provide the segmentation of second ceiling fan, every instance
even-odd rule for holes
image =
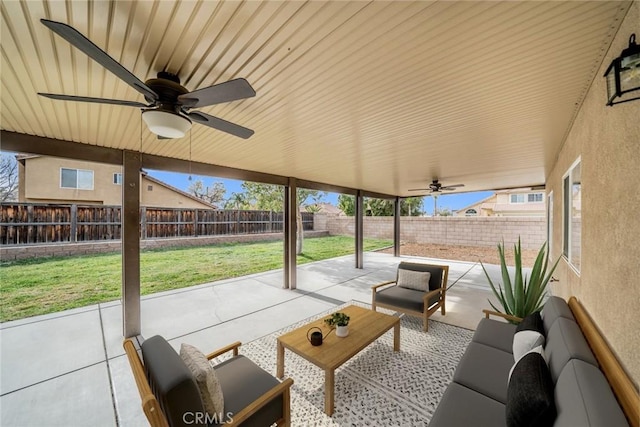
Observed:
[[[247,140],[255,131],[244,127],[193,109],[253,97],[257,93],[243,77],[215,85],[195,90],[191,92],[181,85],[178,76],[165,71],[158,72],[157,77],[143,82],[74,28],[64,23],[41,19],[42,23],[144,96],[147,103],[133,101],[46,93],[37,93],[51,99],[128,106],[142,109],[142,118],[152,132],[162,138],[179,138],[185,136],[193,121]]]
[[[457,184],[444,186],[440,183],[438,179],[433,179],[431,183],[429,184],[429,188],[414,189],[410,189],[407,191],[429,191],[429,194],[434,195],[438,195],[443,194],[443,191],[453,191],[458,188],[464,187],[464,184]]]

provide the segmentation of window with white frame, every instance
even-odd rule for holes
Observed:
[[[122,173],[114,173],[113,176],[113,184],[120,185],[122,184]]]
[[[94,186],[94,173],[92,170],[88,170],[65,168],[60,168],[60,187],[63,188],[87,190],[93,190]]]
[[[525,195],[523,194],[511,194],[510,197],[510,202],[513,203],[525,203]]]
[[[466,210],[465,213],[466,216],[477,216],[478,214],[476,209],[471,208]]]
[[[567,259],[572,267],[579,272],[581,264],[581,166],[580,157],[571,167],[567,173],[563,178],[563,254]]]

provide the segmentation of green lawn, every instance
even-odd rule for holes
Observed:
[[[92,304],[121,299],[121,254],[109,254],[40,259],[0,263],[0,321],[7,321],[79,307]],[[243,244],[224,244],[204,247],[146,251],[141,253],[141,291],[143,295],[281,268],[283,264],[283,245],[281,241]],[[354,253],[354,238],[345,236],[333,236],[320,238],[307,238],[304,242],[304,253],[296,258],[299,265],[306,263]],[[390,246],[393,242],[389,240],[364,239],[364,251]]]

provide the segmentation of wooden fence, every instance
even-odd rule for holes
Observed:
[[[121,239],[121,206],[89,205],[65,205],[18,203],[2,203],[0,211],[0,245],[16,245],[63,242],[83,242]],[[141,207],[141,239],[147,239],[260,233],[283,232],[283,212],[247,210],[176,209],[168,208]],[[304,230],[313,230],[313,213],[303,212],[302,219]]]

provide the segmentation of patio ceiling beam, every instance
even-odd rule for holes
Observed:
[[[103,147],[73,142],[38,136],[2,130],[0,136],[2,150],[11,152],[53,156],[71,159],[119,165],[123,165],[123,150]]]
[[[0,135],[2,143],[2,150],[12,152],[51,156],[110,164],[122,165],[123,150],[80,143],[2,130]],[[241,169],[205,163],[143,153],[141,161],[141,167],[147,169],[168,171],[188,174],[189,173],[200,175],[286,186],[289,178],[284,176]],[[357,189],[307,180],[297,180],[297,187],[356,196]],[[392,199],[396,196],[375,192],[363,191],[363,196],[368,197],[386,199]]]

